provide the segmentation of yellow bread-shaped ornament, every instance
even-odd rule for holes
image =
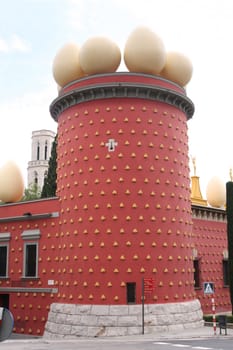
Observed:
[[[224,206],[226,202],[226,193],[225,184],[219,177],[215,176],[212,178],[211,178],[207,185],[206,191],[206,195],[207,201],[210,206],[220,208]]]
[[[183,87],[185,87],[189,81],[190,81],[192,76],[193,68],[192,64],[188,57],[180,53],[176,52],[168,52],[166,58],[166,62],[164,67],[161,73],[160,74],[161,76],[178,84]]]
[[[64,87],[67,84],[84,76],[84,74],[81,68],[79,60],[79,46],[74,43],[67,43],[59,50],[54,59],[53,64],[52,71],[53,69],[53,75],[56,82],[60,87]]]
[[[162,40],[156,34],[146,27],[138,27],[131,33],[126,42],[124,50],[124,58],[125,64],[130,72],[134,72],[150,74],[156,75],[160,73],[163,68],[165,64],[166,58],[166,54],[165,47]]]
[[[7,161],[0,169],[0,201],[7,203],[20,201],[23,196],[24,192],[24,184],[23,177],[19,168],[13,161]]]
[[[115,72],[119,66],[121,59],[121,54],[120,50],[116,44],[108,38],[104,37],[94,37],[87,40],[80,49],[79,59],[81,68],[85,74],[90,75],[94,74],[109,73]]]

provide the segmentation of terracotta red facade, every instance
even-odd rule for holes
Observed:
[[[9,296],[9,306],[15,318],[15,331],[42,335],[50,306],[52,302],[87,304],[127,304],[127,284],[135,284],[135,303],[141,303],[143,278],[152,278],[154,282],[154,291],[146,296],[146,303],[166,303],[190,301],[199,297],[204,313],[210,313],[210,295],[203,295],[203,289],[194,289],[194,249],[199,260],[201,287],[204,280],[215,282],[215,295],[217,308],[221,311],[230,310],[229,289],[223,285],[223,252],[227,250],[226,224],[223,211],[218,211],[217,221],[214,215],[215,209],[210,209],[210,217],[194,217],[195,207],[191,208],[187,123],[193,112],[193,106],[182,88],[166,80],[144,75],[116,74],[85,78],[66,87],[51,106],[51,113],[58,122],[58,139],[57,198],[32,202],[3,205],[0,209],[0,244],[9,244],[8,277],[0,279],[0,300]],[[34,278],[22,278],[25,261],[25,243],[38,241],[38,276]]]
[[[1,206],[0,233],[0,240],[7,232],[10,236],[8,240],[1,240],[0,245],[8,245],[8,267],[7,278],[0,277],[0,300],[2,306],[9,307],[14,317],[14,331],[21,333],[42,335],[47,317],[50,305],[53,301],[56,294],[52,294],[52,286],[49,286],[49,280],[55,280],[55,276],[59,276],[59,248],[60,244],[59,222],[57,218],[49,217],[48,213],[57,213],[59,210],[59,203],[57,199],[11,204]],[[38,277],[34,278],[23,278],[24,255],[25,243],[30,243],[33,242],[39,242],[38,247]],[[22,234],[34,230],[39,230],[40,234],[40,238],[30,239],[23,239]],[[56,278],[56,287],[59,280]],[[33,215],[29,216],[25,213],[30,213]]]
[[[201,210],[194,207],[193,212],[199,212],[199,215],[193,219],[193,236],[195,247],[198,253],[200,273],[200,287],[195,290],[198,297],[201,303],[204,314],[212,314],[212,298],[214,297],[217,312],[231,311],[231,305],[228,285],[225,285],[224,278],[224,270],[223,263],[227,261],[228,258],[227,253],[228,249],[226,220],[225,211],[221,211],[216,209],[204,208]],[[203,291],[203,283],[207,281],[214,283],[214,295],[210,294],[205,294]]]

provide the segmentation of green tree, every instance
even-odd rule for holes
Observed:
[[[52,145],[51,155],[49,161],[48,173],[44,180],[44,184],[42,189],[41,198],[45,198],[52,197],[56,195],[57,183],[56,184],[57,176],[57,172],[56,174],[57,166],[57,150],[56,152],[57,144],[57,134]]]
[[[25,188],[24,193],[24,197],[23,195],[22,201],[28,201],[38,199],[41,197],[41,192],[37,184],[35,183],[31,184],[28,188]]]
[[[228,251],[229,257],[228,255],[229,273],[229,289],[232,308],[232,315],[233,313],[233,182],[231,181],[226,183],[226,203],[227,223],[227,227],[228,247]]]

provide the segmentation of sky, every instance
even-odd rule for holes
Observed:
[[[200,178],[202,194],[204,198],[207,184],[213,176],[218,176],[225,182],[230,180],[229,172],[233,165],[233,93],[233,0],[83,0],[9,0],[1,2],[0,21],[0,150],[0,167],[8,160],[14,160],[21,169],[27,186],[27,167],[31,157],[31,139],[32,131],[42,129],[57,130],[57,125],[50,115],[49,106],[57,94],[57,85],[53,78],[52,71],[53,60],[60,47],[69,42],[76,42],[80,47],[88,38],[96,36],[106,36],[115,42],[120,48],[123,56],[124,45],[131,32],[138,26],[146,26],[159,35],[163,41],[167,51],[176,50],[188,56],[193,65],[193,76],[186,89],[188,97],[192,100],[195,106],[194,117],[188,121],[189,157],[196,157],[196,173]],[[193,175],[193,167],[190,161],[190,174]],[[119,70],[126,70],[123,63]]]

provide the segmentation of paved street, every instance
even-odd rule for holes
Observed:
[[[219,335],[219,331],[217,328],[217,334],[214,335],[212,327],[203,327],[196,329],[190,329],[173,332],[156,334],[119,337],[105,338],[85,338],[53,340],[49,340],[42,338],[37,338],[13,335],[10,339],[0,343],[0,349],[3,350],[74,350],[80,349],[85,350],[138,350],[173,350],[180,348],[191,350],[232,350],[233,346],[233,329],[228,329],[228,335]]]
[[[189,350],[197,349],[202,350],[232,350],[233,344],[233,338],[223,337],[219,338],[198,339],[180,340],[161,340],[157,341],[152,339],[143,339],[143,338],[134,340],[124,339],[87,339],[60,341],[48,341],[40,339],[41,340],[29,340],[31,339],[17,341],[17,348],[15,341],[11,340],[1,343],[0,348],[9,350],[61,350],[75,350],[79,349],[86,350],[119,350],[120,347],[123,350],[174,350],[177,348],[181,348]]]
[[[227,338],[212,338],[208,339],[200,339],[181,341],[183,340],[177,341],[178,340],[172,341],[163,341],[153,342],[152,346],[147,348],[147,347],[140,349],[167,350],[175,350],[175,348],[180,348],[190,350],[198,349],[201,350],[232,350],[233,346],[233,339]]]

